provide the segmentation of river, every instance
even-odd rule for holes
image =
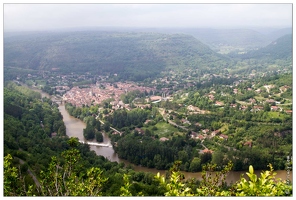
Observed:
[[[86,124],[80,120],[69,115],[65,108],[65,104],[59,104],[59,109],[63,117],[64,122],[66,127],[66,134],[70,137],[76,137],[82,141],[86,141],[83,135],[83,130],[86,126]],[[97,155],[100,155],[105,157],[109,160],[113,162],[122,162],[126,165],[131,165],[134,169],[136,171],[150,172],[156,174],[159,172],[162,176],[166,174],[166,170],[161,170],[153,169],[145,167],[137,166],[125,160],[119,158],[116,152],[114,152],[113,148],[108,147],[90,146],[90,149],[96,152]],[[229,184],[234,183],[239,180],[242,173],[246,174],[246,171],[230,171],[226,178],[226,182]],[[186,179],[195,178],[201,180],[201,172],[191,173],[193,172],[182,172],[185,176]],[[287,177],[287,172],[284,170],[277,170],[276,173],[277,173],[276,178],[280,178],[284,181]],[[109,143],[110,141],[109,137],[105,134],[103,134],[104,139],[104,143]],[[42,96],[50,97],[49,95],[39,90],[35,89],[33,90],[40,92]],[[291,170],[290,175],[290,180],[293,181],[293,175]],[[261,170],[257,170],[254,172],[258,175],[260,175]]]

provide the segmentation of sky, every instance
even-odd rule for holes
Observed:
[[[292,26],[292,4],[276,4],[272,3],[260,4],[231,4],[227,3],[219,4],[203,4],[199,3],[191,4],[178,3],[144,4],[128,3],[122,4],[116,3],[108,4],[104,3],[90,4],[81,3],[59,4],[40,4],[4,3],[3,6],[4,13],[3,18],[3,25],[4,31],[27,31],[63,29],[69,28],[88,27],[157,27],[172,27],[219,28],[232,28],[261,27],[284,28]]]

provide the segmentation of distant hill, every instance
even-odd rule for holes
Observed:
[[[191,34],[196,37],[196,38],[209,45],[213,46],[226,45],[234,46],[255,47],[267,45],[269,41],[268,38],[264,37],[264,35],[256,31],[247,29],[194,29],[196,30],[192,30]]]
[[[283,36],[272,42],[268,45],[255,51],[252,51],[244,55],[242,55],[242,58],[246,58],[247,59],[251,58],[260,59],[267,58],[271,60],[282,59],[287,59],[292,57],[292,43],[293,45],[292,38],[292,34],[288,34],[288,35]]]
[[[218,67],[227,61],[225,57],[216,53],[192,36],[183,34],[171,34],[131,32],[127,33],[123,32],[91,31],[58,32],[15,34],[4,34],[4,66],[11,67],[19,67],[32,69],[51,70],[58,70],[62,72],[81,72],[90,71],[96,73],[116,73],[126,79],[143,79],[149,77],[158,75],[161,71],[170,69],[177,70],[182,70],[186,68],[197,68],[201,69],[211,67]]]
[[[278,38],[288,34],[292,34],[292,28],[277,29],[275,28],[266,28],[232,29],[222,29],[200,28],[184,28],[180,29],[176,28],[162,28],[164,29],[158,28],[159,29],[143,29],[147,31],[149,30],[155,32],[170,33],[172,34],[177,33],[190,34],[202,42],[207,45],[212,49],[217,52],[221,52],[221,49],[225,49],[225,47],[229,49],[229,52],[237,51],[241,50],[246,51],[252,50],[263,47],[267,45]]]
[[[293,30],[292,32],[292,28],[283,28],[285,29],[280,29],[272,31],[273,32],[266,33],[267,36],[274,41],[275,40],[285,35],[287,35],[292,34]]]

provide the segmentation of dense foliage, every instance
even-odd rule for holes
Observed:
[[[184,176],[180,172],[178,167],[181,162],[176,162],[170,170],[170,174],[168,178],[159,175],[159,173],[151,179],[150,184],[147,182],[143,184],[139,183],[134,177],[132,181],[128,172],[123,173],[122,179],[123,183],[119,190],[118,196],[144,196],[150,189],[152,185],[155,190],[157,186],[157,192],[153,195],[170,196],[292,196],[292,186],[287,182],[280,179],[275,180],[272,167],[270,164],[270,171],[267,170],[262,172],[259,178],[254,173],[252,165],[249,168],[249,173],[247,173],[249,181],[242,177],[231,187],[226,187],[225,182],[225,178],[232,167],[232,163],[228,163],[220,172],[214,172],[216,165],[208,165],[204,167],[202,180],[200,184],[196,185],[191,181],[184,181]],[[68,150],[62,152],[62,156],[66,161],[62,163],[55,157],[53,157],[47,169],[40,173],[41,180],[35,191],[32,183],[26,188],[22,179],[18,174],[18,170],[12,166],[12,158],[9,153],[4,159],[4,196],[31,196],[37,192],[37,196],[99,196],[104,195],[103,191],[108,182],[113,176],[106,178],[101,168],[93,167],[87,169],[81,170],[82,165],[78,165],[80,160],[80,152],[75,147],[78,141],[72,137],[67,143],[72,147]]]

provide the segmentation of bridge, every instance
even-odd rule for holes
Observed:
[[[108,143],[101,143],[91,142],[85,141],[87,142],[79,140],[80,143],[87,144],[93,146],[109,147],[113,147],[112,146],[110,142]]]

